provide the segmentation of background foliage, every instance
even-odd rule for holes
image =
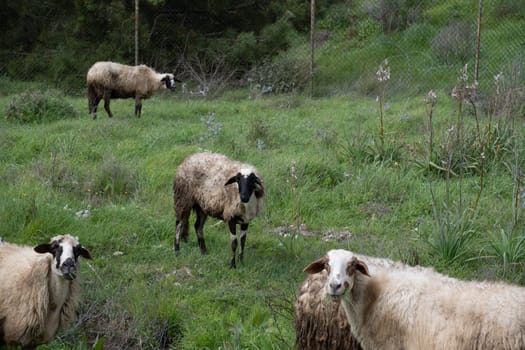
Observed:
[[[295,337],[291,312],[305,265],[333,247],[430,266],[457,278],[496,279],[524,285],[525,238],[523,217],[524,113],[523,0],[485,1],[479,84],[473,78],[477,1],[318,1],[315,43],[314,99],[304,95],[309,81],[309,2],[299,1],[141,1],[141,61],[161,70],[175,71],[185,80],[176,93],[159,93],[144,103],[142,119],[133,118],[133,100],[112,100],[114,119],[108,119],[103,111],[95,122],[88,117],[84,83],[86,70],[94,61],[104,59],[133,63],[133,1],[44,1],[35,3],[23,0],[0,5],[0,63],[0,235],[7,241],[30,244],[46,241],[53,235],[67,232],[77,235],[96,259],[82,264],[83,293],[78,322],[43,349],[292,349]],[[201,257],[194,234],[176,257],[173,252],[174,221],[171,186],[176,166],[190,153],[206,148],[257,165],[268,189],[266,209],[250,226],[244,263],[235,271],[228,268],[230,250],[228,230],[220,221],[209,219],[204,231],[210,254]]]

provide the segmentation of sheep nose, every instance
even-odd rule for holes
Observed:
[[[71,258],[67,258],[62,264],[59,269],[63,272],[62,273],[66,274],[70,273],[75,272],[76,268],[76,266],[75,261]]]
[[[330,284],[330,288],[334,291],[338,290],[338,288],[339,290],[342,284],[338,282],[331,282]]]

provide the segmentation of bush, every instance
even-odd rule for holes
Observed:
[[[465,22],[456,22],[450,24],[442,29],[431,41],[431,49],[433,53],[441,62],[449,64],[456,63],[464,63],[468,58],[472,56],[474,51],[475,37],[474,33],[470,25]]]
[[[8,104],[5,110],[6,119],[20,122],[21,123],[46,122],[77,117],[77,113],[71,104],[67,102],[57,93],[34,91],[26,91],[22,93],[15,95]]]
[[[407,28],[409,24],[416,22],[420,15],[420,1],[402,0],[377,0],[375,1],[367,1],[363,2],[363,12],[381,24],[384,33],[388,33]]]
[[[494,18],[504,18],[506,17],[511,18],[521,18],[521,19],[525,18],[525,2],[522,0],[500,0],[494,3]]]
[[[267,60],[247,73],[245,78],[254,97],[267,93],[287,93],[301,91],[306,87],[310,77],[309,68],[309,64],[306,59],[302,59],[298,57],[293,57],[285,56],[272,61]]]

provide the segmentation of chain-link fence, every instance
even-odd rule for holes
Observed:
[[[317,16],[314,28],[313,95],[324,96],[354,92],[371,95],[376,87],[375,74],[380,63],[387,59],[392,71],[391,90],[399,93],[420,94],[436,88],[451,88],[455,84],[459,70],[467,63],[472,80],[479,67],[478,78],[481,90],[491,88],[496,75],[502,71],[509,84],[525,84],[525,15],[519,12],[525,9],[522,0],[500,0],[440,2],[406,0],[360,0],[359,16],[355,11],[355,1],[349,0]],[[197,55],[187,55],[189,44],[195,37],[174,37],[172,28],[183,19],[175,12],[156,16],[147,26],[143,22],[139,29],[139,62],[148,64],[160,71],[175,71],[185,82],[183,93],[189,96],[207,96],[230,85],[245,87],[257,94],[286,92],[299,90],[308,93],[310,88],[310,68],[312,55],[307,27],[302,30],[303,42],[295,40],[286,52],[265,60],[251,59],[258,64],[248,68],[246,62],[241,69],[227,59],[231,51],[239,50],[239,41],[246,40],[246,46],[256,52],[257,45],[265,45],[265,40],[246,35],[220,41],[225,56],[204,57]],[[43,79],[72,93],[83,93],[86,70],[96,60],[110,60],[131,64],[135,63],[135,7],[125,8],[116,1],[106,5],[106,13],[120,13],[121,22],[113,25],[114,32],[100,38],[97,45],[80,49],[72,40],[56,46],[43,42],[38,53],[24,51],[23,44],[0,47],[0,74],[16,79],[38,81]],[[480,3],[483,7],[480,15]]]
[[[374,7],[368,11],[369,17],[356,19],[352,31],[345,32],[346,40],[337,39],[339,45],[348,45],[345,51],[331,44],[336,33],[318,24],[315,29],[315,49],[314,94],[321,95],[351,91],[356,91],[366,94],[373,94],[377,86],[375,74],[380,64],[386,59],[391,68],[392,80],[389,84],[396,93],[419,94],[440,88],[451,89],[456,83],[460,70],[467,64],[470,81],[478,80],[480,92],[493,88],[495,76],[504,76],[508,84],[521,89],[522,95],[525,82],[525,16],[512,14],[513,7],[504,6],[510,1],[500,2],[496,0],[482,1],[469,9],[470,15],[462,15],[433,19],[431,13],[418,12],[418,8],[411,8],[412,12],[405,19],[405,25],[401,32],[399,23],[395,25],[396,18],[388,18],[389,12],[388,1],[377,0],[364,2]],[[385,34],[368,39],[379,31]],[[334,88],[327,88],[332,83]],[[520,9],[525,6],[515,6]]]

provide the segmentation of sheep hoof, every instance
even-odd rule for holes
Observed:
[[[230,267],[231,269],[235,269],[236,267],[236,263],[234,257],[231,261]]]

